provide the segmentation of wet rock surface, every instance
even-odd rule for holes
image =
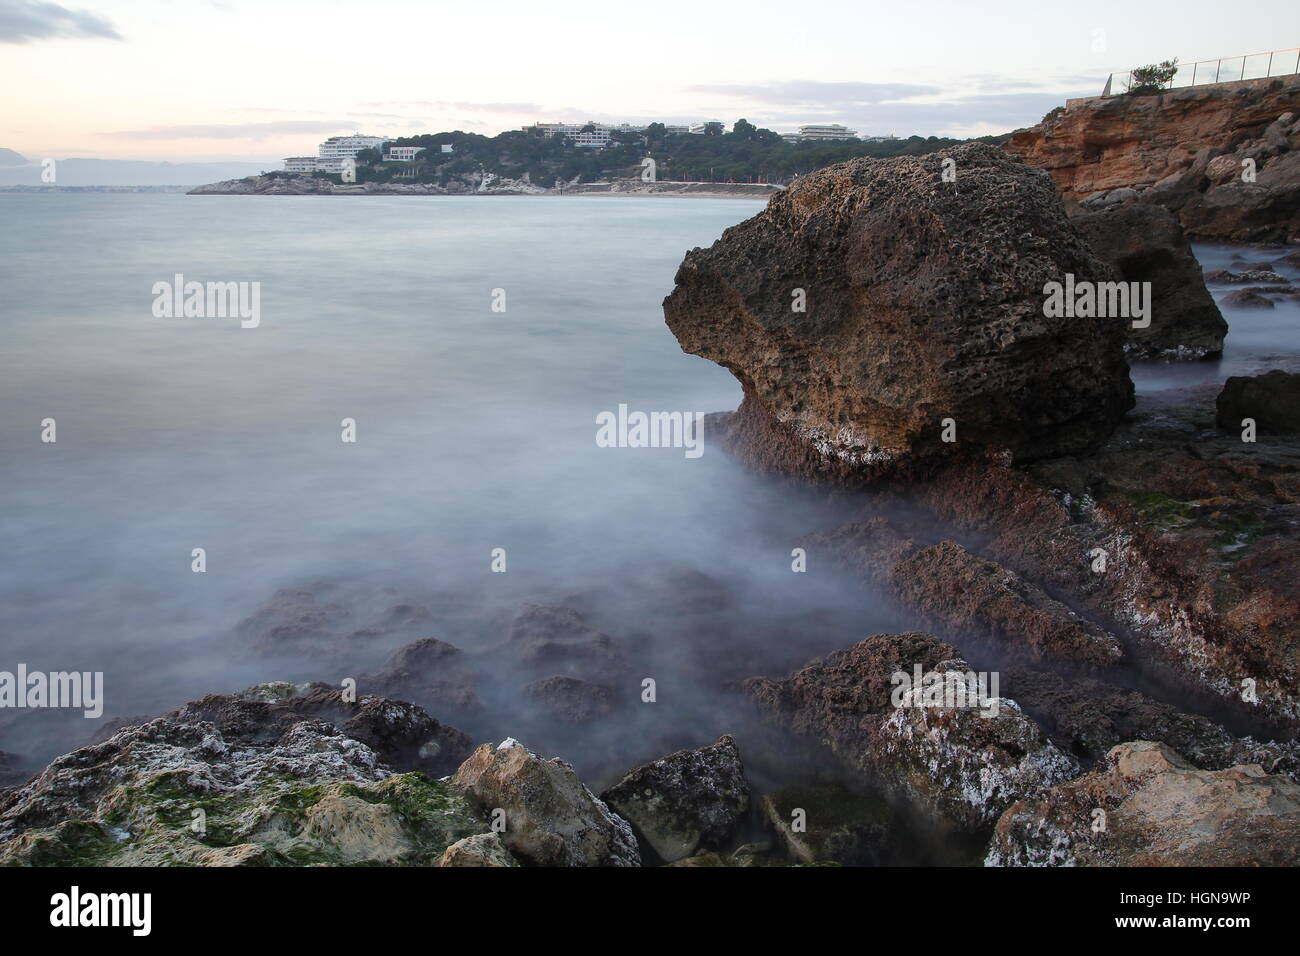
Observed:
[[[728,428],[785,435],[783,442],[750,443],[797,449],[785,471],[844,478],[920,473],[971,449],[1006,448],[1019,460],[1082,451],[1102,441],[1133,401],[1123,354],[1124,327],[1113,319],[1044,317],[1044,286],[1072,274],[1078,279],[1109,279],[1112,274],[1067,221],[1048,177],[992,148],[975,143],[927,157],[855,161],[816,171],[775,197],[761,214],[729,230],[709,249],[689,252],[664,307],[668,324],[685,350],[718,362],[738,377],[746,393],[740,414],[758,421]],[[955,420],[961,448],[942,441],[943,419]],[[955,163],[959,185],[942,181],[945,158]],[[798,289],[806,297],[806,311],[796,311]]]
[[[996,697],[996,707],[949,706],[925,701],[918,686],[894,701],[894,674],[921,671],[961,674],[970,670],[954,648],[924,633],[877,635],[811,663],[786,679],[755,678],[745,682],[745,690],[772,718],[825,743],[846,765],[924,810],[940,825],[971,832],[991,824],[1010,803],[1079,773],[1077,760],[1057,749],[1013,701]]]
[[[885,800],[858,793],[838,783],[796,784],[764,796],[762,802],[764,819],[791,857],[801,863],[832,862],[848,866],[882,866],[888,863],[899,832],[895,812]]]
[[[750,794],[740,754],[733,737],[725,736],[712,745],[695,750],[677,752],[632,770],[601,794],[601,799],[631,824],[663,862],[672,862],[692,855],[699,849],[721,849],[729,844],[749,810]]]
[[[1257,765],[1241,765],[1217,771],[1198,770],[1166,745],[1137,740],[1116,747],[1107,755],[1107,766],[1047,792],[1040,799],[1017,802],[999,819],[986,860],[986,865],[1043,866],[1293,866],[1300,862],[1300,787],[1288,778],[1267,774]]]

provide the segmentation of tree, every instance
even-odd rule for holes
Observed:
[[[1131,71],[1125,92],[1137,95],[1144,95],[1157,92],[1168,87],[1176,74],[1178,60],[1176,58],[1158,63],[1136,68]]]

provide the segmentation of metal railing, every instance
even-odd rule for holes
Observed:
[[[1198,61],[1186,64],[1178,63],[1173,79],[1162,88],[1171,89],[1209,85],[1220,83],[1294,75],[1300,73],[1300,47],[1253,54]],[[1131,71],[1109,74],[1102,96],[1119,94],[1137,85]],[[1122,81],[1122,89],[1114,89],[1115,80]]]

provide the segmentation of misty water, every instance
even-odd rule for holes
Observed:
[[[573,606],[615,641],[632,666],[616,716],[579,728],[522,727],[518,683],[485,690],[486,712],[456,723],[480,740],[512,735],[598,775],[679,746],[699,746],[736,727],[720,684],[752,674],[783,674],[819,654],[904,623],[829,567],[793,575],[790,552],[798,537],[843,518],[832,506],[755,479],[708,442],[697,459],[680,448],[598,448],[596,415],[615,410],[706,412],[735,408],[741,391],[729,372],[680,350],[660,310],[682,256],[761,208],[752,201],[374,197],[261,199],[167,195],[5,196],[0,285],[5,291],[5,352],[0,413],[4,499],[0,508],[2,669],[105,671],[105,718],[155,714],[202,695],[275,679],[338,681],[377,671],[392,647],[430,636],[483,655],[474,666],[487,671],[524,602]],[[188,280],[260,282],[260,325],[243,329],[238,318],[155,318],[152,287],[179,272]],[[265,641],[238,628],[284,588],[307,588],[327,616],[316,652],[267,654]],[[0,747],[43,759],[84,742],[90,720],[32,710],[3,716]],[[656,705],[638,706],[645,676],[657,680]],[[40,442],[40,422],[56,419],[57,443]],[[341,441],[343,418],[356,420],[356,443]],[[193,548],[206,550],[206,572],[191,571]],[[504,548],[507,572],[493,573],[491,553]],[[705,574],[726,593],[698,592]]]
[[[648,758],[741,731],[748,717],[729,684],[748,675],[784,675],[813,657],[916,622],[835,569],[812,562],[806,574],[791,573],[791,550],[803,535],[844,521],[851,507],[755,478],[704,438],[704,455],[690,459],[681,448],[598,448],[596,415],[617,410],[708,412],[736,408],[741,391],[729,372],[680,350],[660,310],[683,254],[762,208],[760,202],[675,199],[448,197],[267,198],[57,194],[0,196],[4,351],[0,389],[0,639],[0,669],[105,671],[105,719],[157,714],[197,697],[271,680],[340,680],[376,672],[394,647],[433,636],[471,653],[486,707],[452,721],[480,741],[515,736],[537,751],[564,756],[596,785]],[[571,727],[535,719],[500,649],[524,603],[572,606],[614,640],[630,666],[610,717]],[[1265,312],[1225,313],[1233,329],[1222,362],[1134,368],[1140,391],[1297,364],[1296,302]],[[242,329],[238,318],[155,318],[153,286],[180,273],[186,280],[260,282],[260,325]],[[0,748],[39,761],[86,742],[97,723],[66,713],[15,710],[0,717]],[[321,618],[307,623],[308,645],[281,649],[248,624],[284,588],[307,594]],[[1231,249],[1198,250],[1209,267],[1244,268]],[[657,680],[657,702],[641,703],[643,677]],[[57,443],[40,441],[45,418],[57,421]],[[356,421],[356,443],[341,441],[342,419]],[[205,549],[206,572],[192,572],[192,549]],[[506,573],[491,570],[496,548],[506,551]],[[1261,263],[1277,254],[1247,249]]]

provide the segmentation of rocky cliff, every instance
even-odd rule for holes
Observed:
[[[1101,204],[1138,201],[1160,204],[1175,212],[1190,238],[1269,242],[1295,241],[1300,234],[1300,76],[1177,90],[1154,96],[1123,95],[1077,101],[1045,118],[1039,125],[1014,133],[1006,150],[1051,173],[1064,200]]]

